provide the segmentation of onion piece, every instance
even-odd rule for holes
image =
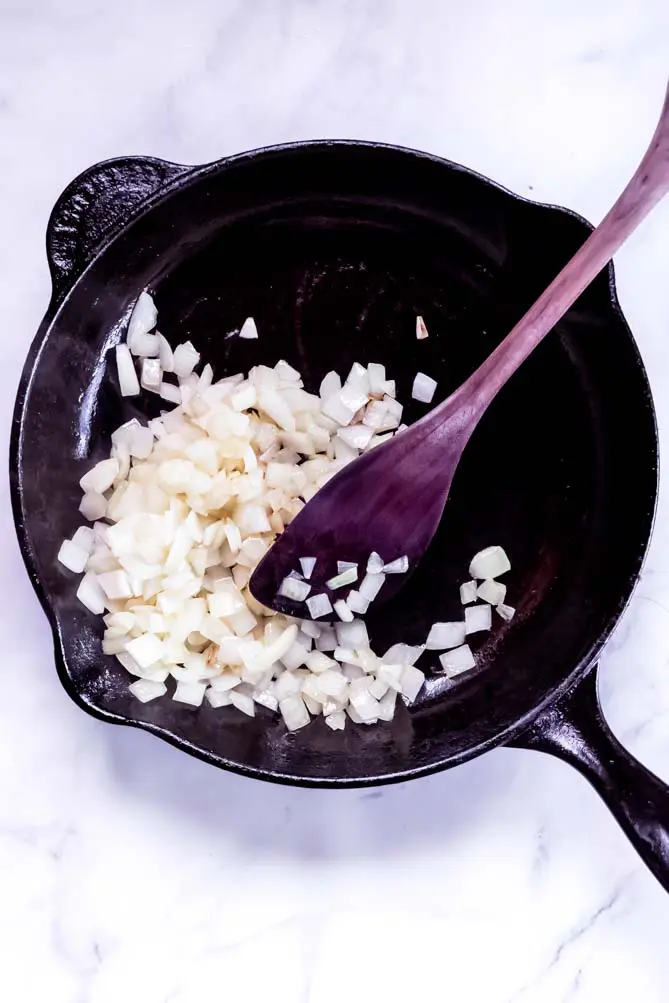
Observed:
[[[308,583],[300,581],[298,579],[287,576],[282,582],[279,590],[279,594],[294,601],[301,602],[305,600],[311,591],[311,587]]]
[[[482,605],[467,606],[465,609],[465,630],[466,634],[490,630],[492,613],[491,608],[488,604]]]
[[[358,577],[358,568],[356,563],[354,565],[337,574],[337,575],[327,580],[325,585],[332,590],[335,590],[350,584],[356,581]]]
[[[200,354],[194,347],[190,341],[177,345],[173,352],[173,371],[179,378],[184,379],[190,375],[200,360]]]
[[[499,546],[491,546],[480,551],[475,555],[470,564],[469,572],[473,579],[495,579],[506,572],[510,570],[510,562],[503,548]]]
[[[299,560],[304,578],[310,579],[316,564],[316,558],[312,557],[301,557]]]
[[[345,600],[341,599],[334,602],[334,610],[342,621],[349,622],[353,621],[354,617],[353,613]]]
[[[159,394],[161,398],[177,405],[181,404],[182,397],[180,388],[172,384],[162,381],[159,388]]]
[[[157,319],[157,311],[153,299],[147,290],[143,290],[140,294],[133,309],[129,320],[126,337],[127,344],[131,351],[134,351],[134,344],[135,338],[139,335],[145,334],[152,330],[156,325]]]
[[[80,602],[91,612],[99,615],[103,614],[107,603],[105,595],[94,574],[86,573],[82,579],[77,590],[76,595]]]
[[[80,573],[84,571],[89,557],[89,551],[79,546],[72,540],[64,540],[57,554],[57,560],[65,567],[69,570],[75,573]]]
[[[144,358],[142,363],[141,376],[141,386],[146,389],[153,390],[159,389],[162,378],[162,371],[160,361],[156,358]]]
[[[229,691],[230,699],[231,704],[247,716],[254,717],[255,711],[254,702],[250,694],[242,692],[240,688],[236,688]]]
[[[323,379],[320,385],[319,392],[321,399],[325,400],[330,398],[341,390],[342,384],[341,379],[338,373],[334,371],[329,371]]]
[[[335,711],[324,717],[325,724],[333,730],[345,730],[346,716],[344,711]]]
[[[119,461],[113,457],[99,462],[81,478],[79,482],[80,486],[84,492],[95,492],[101,494],[108,490],[112,485],[119,472]]]
[[[435,380],[423,373],[418,372],[414,380],[412,388],[412,398],[425,403],[430,403],[433,399],[437,384]]]
[[[371,601],[361,595],[359,591],[355,590],[351,590],[348,595],[346,601],[348,607],[353,613],[357,613],[363,615],[367,612]]]
[[[205,693],[207,687],[205,683],[197,681],[179,681],[174,692],[172,699],[177,702],[188,704],[192,706],[199,707],[202,703]]]
[[[105,517],[107,513],[107,502],[103,495],[98,492],[86,492],[83,496],[79,506],[79,511],[83,516],[91,521],[96,521]]]
[[[464,644],[459,647],[446,652],[440,656],[440,661],[444,671],[448,677],[453,677],[474,668],[476,664],[474,656],[468,644]]]
[[[385,574],[382,573],[374,574],[368,572],[365,576],[360,584],[359,593],[362,597],[370,602],[375,599],[382,587],[385,581]]]
[[[232,704],[232,700],[231,691],[220,691],[213,689],[210,685],[205,692],[205,698],[210,705],[214,708],[217,709],[224,706],[228,706]]]
[[[300,694],[296,694],[279,701],[279,710],[289,731],[294,731],[307,725],[310,721],[309,714]]]
[[[426,650],[442,650],[454,648],[462,645],[465,641],[465,622],[437,622],[432,625],[425,643]]]
[[[172,350],[166,338],[161,334],[156,331],[159,345],[159,359],[162,370],[169,373],[173,372],[174,359]]]
[[[479,587],[478,585],[477,593],[478,597],[491,605],[496,606],[503,604],[506,593],[506,585],[491,579],[485,579]]]
[[[140,387],[135,368],[128,346],[124,344],[120,344],[115,347],[115,355],[119,385],[122,396],[137,396],[140,392]]]
[[[401,642],[393,645],[387,650],[383,657],[383,662],[391,664],[400,663],[404,665],[409,664],[413,665],[418,659],[425,649],[424,645],[416,646],[411,646]]]
[[[329,599],[325,592],[311,597],[306,600],[306,604],[312,619],[317,619],[332,613],[333,608]]]
[[[511,621],[515,615],[516,609],[506,604],[502,603],[496,606],[496,610],[500,617],[506,621]]]
[[[162,696],[167,692],[167,688],[164,682],[160,682],[146,679],[138,679],[128,687],[129,692],[142,703],[146,703],[152,700]]]
[[[164,651],[164,643],[154,635],[149,633],[145,633],[127,642],[126,649],[128,653],[137,663],[142,668],[146,668],[158,661],[163,657]]]
[[[384,565],[383,570],[384,574],[401,573],[407,573],[409,566],[408,556],[404,555]]]
[[[422,316],[418,315],[416,318],[416,340],[424,340],[428,338],[428,331]]]
[[[384,567],[384,562],[380,555],[373,551],[369,556],[366,568],[367,573],[376,574],[383,572]]]
[[[476,602],[477,596],[477,586],[476,581],[472,580],[462,584],[460,587],[460,600],[463,605],[474,602]]]
[[[244,339],[258,339],[258,332],[256,324],[253,317],[247,317],[239,331],[239,338]]]
[[[425,678],[424,673],[413,665],[407,664],[404,667],[400,681],[401,691],[407,702],[411,703],[415,700],[423,685]]]

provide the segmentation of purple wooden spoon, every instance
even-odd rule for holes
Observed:
[[[313,596],[325,591],[331,600],[346,597],[348,587],[332,594],[324,583],[337,573],[337,560],[357,562],[362,578],[371,551],[380,554],[387,562],[407,554],[411,572],[426,551],[437,529],[460,456],[482,415],[501,388],[571,306],[660,199],[669,191],[669,87],[660,119],[648,149],[634,175],[607,215],[540,297],[493,352],[449,398],[408,429],[346,466],[313,497],[275,542],[250,579],[251,593],[267,607],[306,617],[310,614],[304,603],[296,604],[277,594],[282,581],[292,571],[300,569],[299,557],[318,558],[310,582]],[[388,574],[376,602],[389,598],[406,582],[406,574]]]

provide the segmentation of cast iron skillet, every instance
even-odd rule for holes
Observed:
[[[47,246],[53,282],[53,297],[26,364],[16,403],[11,450],[12,495],[18,536],[28,572],[53,629],[58,672],[67,691],[82,708],[104,720],[140,726],[211,763],[249,776],[300,785],[343,787],[405,780],[456,765],[497,745],[510,744],[551,752],[576,766],[602,795],[652,871],[669,888],[669,800],[666,787],[622,749],[602,718],[596,691],[596,657],[624,609],[639,574],[653,522],[657,484],[657,436],[650,391],[638,351],[616,301],[612,269],[602,274],[499,396],[476,431],[457,473],[441,530],[425,562],[400,597],[370,617],[371,639],[380,649],[396,640],[419,642],[431,622],[461,615],[456,588],[474,551],[489,543],[502,543],[513,559],[508,598],[520,611],[510,626],[498,620],[492,636],[478,643],[478,669],[454,684],[432,677],[411,712],[402,706],[391,724],[331,733],[320,720],[292,735],[263,707],[253,721],[233,709],[191,708],[165,699],[142,706],[127,694],[128,677],[117,662],[100,654],[100,623],[76,602],[74,578],[54,561],[60,541],[78,526],[78,479],[93,461],[108,454],[110,432],[131,414],[156,414],[156,400],[121,401],[111,358],[134,298],[147,284],[156,294],[161,330],[174,342],[191,338],[220,376],[283,357],[302,371],[309,389],[332,367],[344,372],[354,360],[384,362],[405,403],[417,368],[437,377],[442,398],[455,388],[499,341],[589,233],[589,223],[566,210],[529,203],[462,167],[412,151],[363,143],[325,142],[266,149],[195,169],[137,157],[96,165],[74,181],[59,200],[48,225]],[[251,313],[262,335],[253,343],[228,336]],[[432,335],[426,343],[414,340],[415,313],[423,314]],[[406,408],[409,422],[423,412],[418,405]]]

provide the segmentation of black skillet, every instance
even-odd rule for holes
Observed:
[[[422,640],[429,624],[460,613],[457,588],[472,554],[485,544],[501,543],[512,557],[508,596],[519,614],[479,644],[477,670],[453,684],[432,676],[411,711],[401,707],[392,723],[331,733],[320,720],[292,735],[263,707],[252,720],[233,709],[192,708],[164,699],[142,706],[127,694],[128,677],[117,662],[100,654],[100,623],[75,600],[75,578],[55,563],[59,543],[78,526],[79,478],[91,462],[108,454],[110,431],[133,414],[156,414],[155,399],[121,400],[110,352],[136,295],[147,284],[155,293],[161,330],[173,342],[191,339],[220,376],[286,357],[312,389],[330,367],[345,372],[354,360],[384,362],[405,403],[418,368],[436,378],[444,398],[485,358],[584,240],[590,224],[564,209],[530,203],[457,165],[407,150],[359,143],[324,142],[267,149],[194,169],[145,158],[118,159],[92,168],[74,181],[59,199],[48,225],[47,248],[53,283],[52,299],[25,366],[14,414],[10,466],[14,516],[26,567],[53,629],[58,673],[68,693],[86,711],[106,721],[140,726],[208,762],[252,777],[307,786],[345,787],[401,781],[453,766],[503,743],[550,752],[575,765],[599,791],[652,872],[669,889],[669,789],[621,748],[603,720],[596,693],[596,659],[631,596],[650,537],[657,492],[657,432],[648,381],[634,341],[617,304],[612,270],[602,273],[496,399],[473,436],[456,476],[440,533],[405,591],[368,620],[374,647]],[[250,313],[256,318],[261,339],[249,342],[230,335]],[[413,334],[416,313],[424,315],[431,337],[418,343]],[[423,412],[412,403],[405,412],[409,422]]]

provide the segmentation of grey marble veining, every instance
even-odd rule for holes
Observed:
[[[4,648],[0,721],[0,985],[13,1003],[110,1003],[125,998],[151,1003],[198,1003],[216,997],[328,1003],[342,998],[433,999],[436,984],[459,1003],[665,1003],[669,992],[669,900],[643,868],[601,803],[574,772],[545,756],[503,749],[441,776],[379,791],[328,793],[274,788],[219,773],[146,736],[94,722],[69,703],[53,672],[49,631],[23,570],[12,532],[7,483],[0,482],[0,515],[8,543],[0,568],[0,636]],[[0,399],[6,448],[14,387],[50,292],[43,246],[48,211],[74,174],[101,158],[140,152],[192,164],[273,142],[328,136],[369,138],[423,148],[474,167],[529,198],[568,205],[597,221],[633,170],[654,124],[669,66],[669,7],[665,0],[525,0],[446,3],[435,0],[203,0],[108,4],[98,0],[0,0],[0,332],[8,391]],[[642,582],[604,657],[601,688],[605,711],[619,738],[652,769],[669,781],[669,511],[663,474],[657,530]],[[656,399],[663,446],[669,429],[669,203],[649,219],[616,259],[620,299],[643,352]]]

